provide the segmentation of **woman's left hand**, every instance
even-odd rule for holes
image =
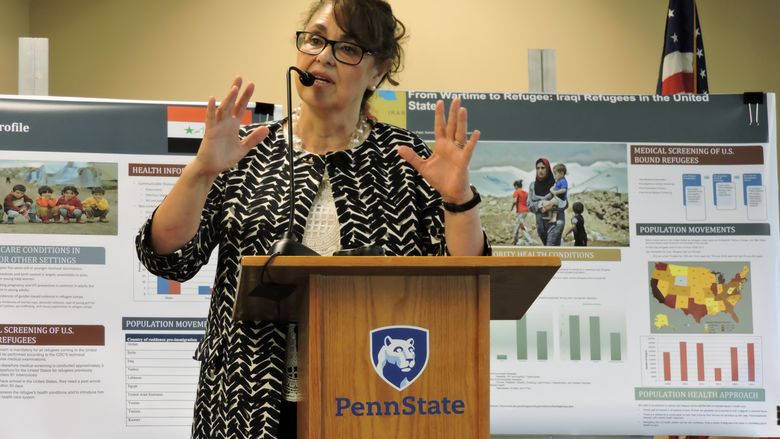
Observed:
[[[436,104],[434,124],[435,144],[432,155],[426,159],[421,158],[413,149],[407,146],[398,147],[398,154],[418,171],[432,187],[439,192],[444,201],[457,204],[462,204],[472,199],[473,194],[469,187],[468,166],[474,150],[481,133],[476,129],[467,140],[467,109],[460,106],[461,100],[457,98],[452,101],[447,119],[445,119],[443,101],[439,100]]]

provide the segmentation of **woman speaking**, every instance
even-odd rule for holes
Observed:
[[[467,113],[458,100],[452,102],[447,117],[441,100],[435,110],[435,146],[433,154],[419,137],[401,128],[373,121],[368,115],[367,100],[385,80],[397,85],[394,77],[400,70],[405,29],[384,0],[328,0],[312,4],[302,29],[296,35],[297,56],[296,67],[313,75],[316,81],[309,88],[295,81],[301,103],[290,119],[240,128],[239,119],[251,97],[255,86],[237,77],[218,107],[213,96],[208,101],[205,135],[195,158],[184,169],[173,189],[135,237],[139,258],[153,274],[181,281],[191,278],[208,260],[212,249],[219,246],[218,263],[205,335],[194,356],[201,364],[192,432],[193,438],[294,438],[297,394],[294,323],[265,321],[235,321],[231,319],[242,255],[264,255],[286,232],[289,203],[294,202],[294,237],[321,255],[367,246],[381,247],[387,255],[482,255],[490,252],[479,218],[479,196],[469,184],[468,165],[479,137],[479,130],[467,137]],[[294,146],[295,194],[290,200],[287,147]],[[293,139],[285,138],[287,123],[293,123]]]

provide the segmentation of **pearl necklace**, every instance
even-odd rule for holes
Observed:
[[[360,118],[356,127],[352,134],[349,142],[344,150],[350,150],[360,145],[363,141],[367,133],[370,129],[370,124],[367,117],[361,113]],[[293,133],[293,147],[300,150],[306,150],[303,142],[296,133]],[[300,117],[300,107],[298,107],[292,111],[292,121],[294,128],[297,127],[298,121]]]

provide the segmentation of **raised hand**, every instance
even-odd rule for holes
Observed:
[[[207,109],[206,123],[204,136],[194,162],[201,174],[213,177],[233,166],[248,153],[248,151],[268,136],[268,128],[264,126],[255,130],[242,140],[238,136],[241,117],[254,91],[254,84],[250,81],[238,97],[242,84],[242,78],[238,75],[234,80],[227,96],[223,99],[218,108],[214,96],[209,98]]]
[[[416,154],[412,148],[404,146],[398,148],[399,155],[413,166],[441,195],[444,201],[459,204],[469,201],[473,196],[469,187],[468,166],[474,150],[481,133],[476,129],[467,140],[467,110],[460,106],[461,100],[457,98],[451,102],[448,118],[445,118],[443,101],[439,100],[436,104],[434,123],[435,145],[432,155],[425,160]]]

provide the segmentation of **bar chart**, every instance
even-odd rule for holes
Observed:
[[[163,278],[158,276],[157,278],[157,295],[182,295],[182,286],[186,284],[185,290],[189,289],[191,282],[184,284],[180,282]],[[195,285],[195,290],[191,293],[193,294],[210,296],[212,287],[209,285]]]
[[[562,360],[579,361],[624,361],[626,346],[625,328],[624,319],[618,318],[611,314],[599,315],[563,313],[560,320],[561,331],[560,354]]]
[[[714,337],[669,337],[647,336],[641,338],[641,347],[643,367],[643,383],[648,385],[695,386],[716,386],[735,385],[753,387],[762,387],[761,339],[757,337],[718,336]]]
[[[551,355],[553,351],[553,322],[551,316],[542,313],[538,314],[527,314],[520,320],[509,320],[491,321],[491,358],[499,360],[530,361],[543,361],[552,360]]]
[[[526,314],[523,319],[515,321],[491,321],[491,358],[497,360],[534,361],[558,360],[567,361],[624,361],[627,343],[625,333],[625,321],[618,313],[602,312],[601,314],[584,312],[574,313],[559,310],[548,312],[533,312]]]
[[[200,271],[191,279],[185,282],[180,282],[163,278],[150,273],[137,261],[138,265],[134,273],[134,299],[138,301],[206,301],[210,299],[216,268],[216,262],[212,262],[202,267]]]

